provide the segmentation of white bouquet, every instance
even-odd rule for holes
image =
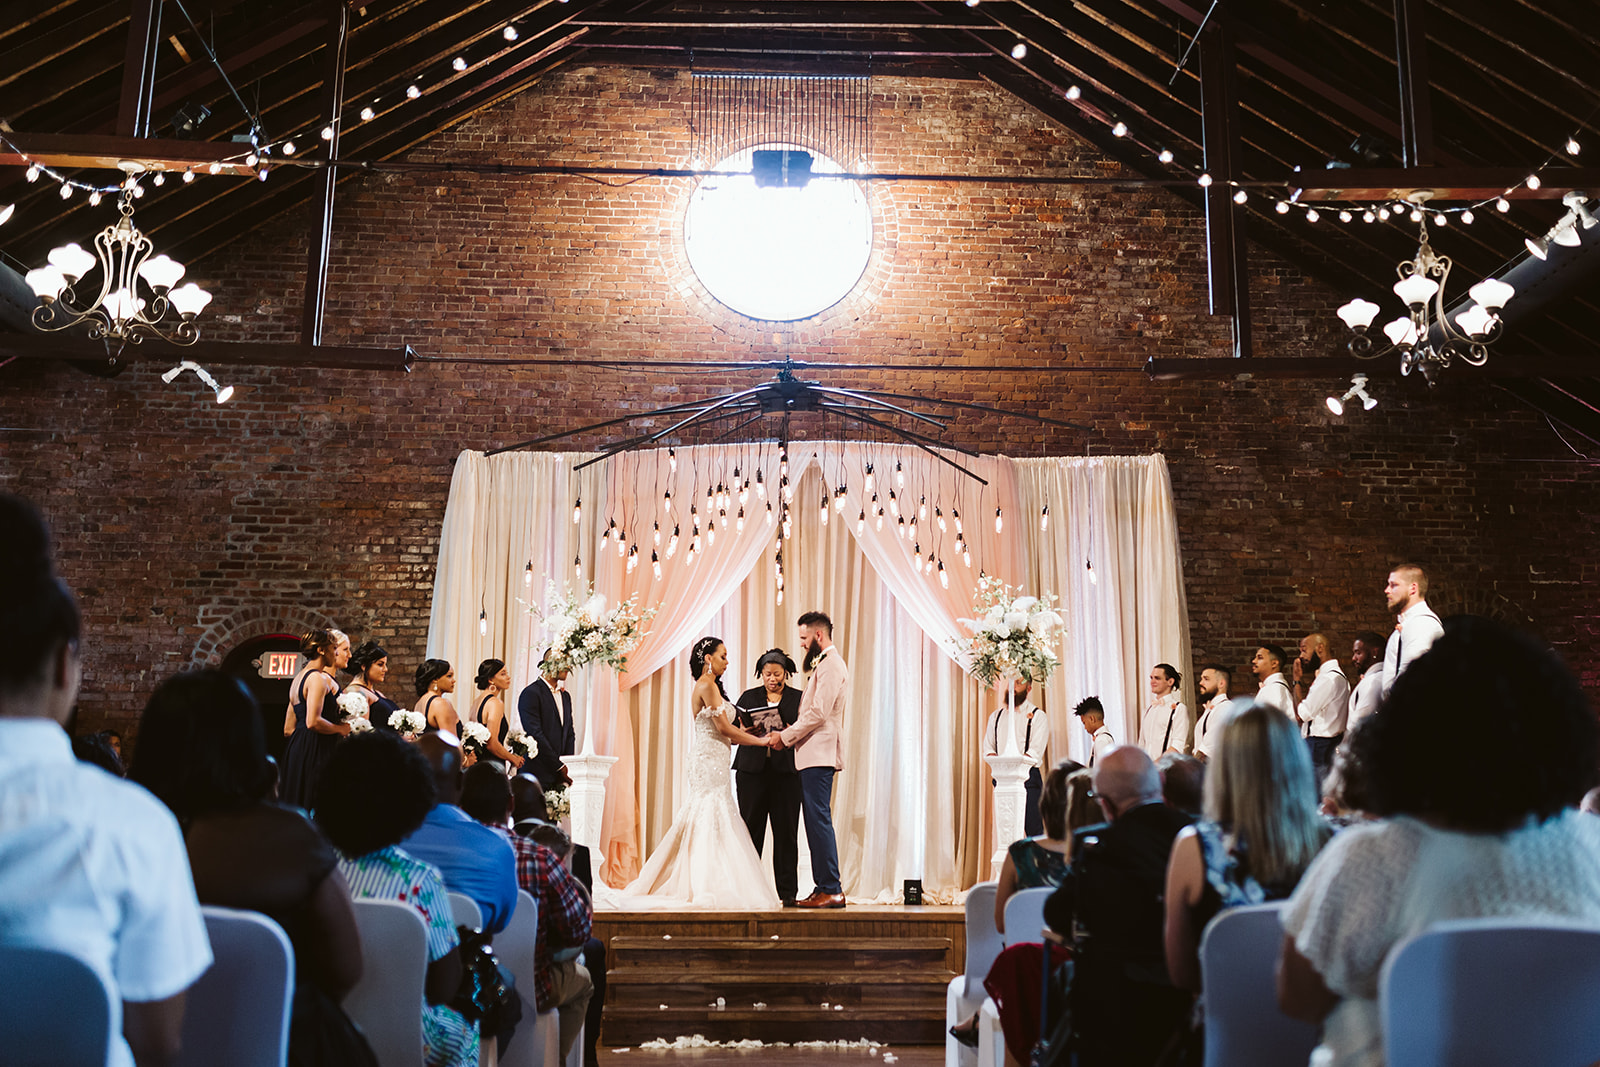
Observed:
[[[548,668],[552,674],[581,667],[593,662],[603,662],[619,673],[626,669],[626,658],[641,642],[645,633],[643,627],[657,613],[655,608],[640,610],[634,597],[607,612],[605,597],[589,588],[582,604],[571,591],[559,595],[551,582],[546,589],[546,609],[539,615],[546,628],[552,653]]]
[[[348,722],[352,736],[363,733],[372,731],[374,727],[368,718],[364,716],[358,716],[351,718]]]
[[[525,760],[530,760],[537,756],[539,749],[537,742],[531,735],[519,730],[510,732],[506,740],[506,747],[509,751]]]
[[[487,751],[487,747],[490,737],[490,732],[485,725],[475,722],[461,722],[460,727],[462,748],[467,752],[480,757]]]
[[[998,579],[986,576],[980,580],[978,598],[979,618],[959,620],[974,631],[974,635],[963,647],[969,659],[968,671],[985,684],[993,687],[1002,677],[1019,677],[1035,683],[1043,683],[1060,661],[1055,650],[1063,620],[1053,608],[1054,596],[1013,596],[1013,590]]]
[[[544,798],[550,822],[556,823],[570,814],[570,799],[566,789],[553,789],[545,791]]]
[[[425,717],[418,712],[404,709],[398,709],[390,716],[389,725],[407,740],[414,740],[426,729],[427,723]]]
[[[346,691],[337,696],[336,703],[342,714],[340,722],[353,724],[354,720],[366,718],[369,710],[369,701],[362,694],[352,691]]]

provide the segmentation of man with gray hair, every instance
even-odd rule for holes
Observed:
[[[1074,835],[1071,872],[1046,903],[1046,922],[1074,944],[1076,970],[1071,993],[1073,1023],[1081,1067],[1140,1066],[1155,1064],[1170,1038],[1187,1022],[1190,995],[1172,985],[1165,965],[1163,896],[1167,864],[1174,838],[1193,818],[1163,803],[1161,779],[1150,757],[1137,746],[1118,746],[1101,758],[1094,772],[1094,788],[1108,823],[1083,828]]]

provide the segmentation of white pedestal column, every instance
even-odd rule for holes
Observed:
[[[995,850],[992,857],[991,878],[997,878],[1009,845],[1024,836],[1026,794],[1025,783],[1030,770],[1029,762],[1010,744],[1012,751],[986,757],[994,779],[994,836]]]
[[[619,757],[588,753],[562,757],[562,762],[567,768],[572,779],[570,790],[570,807],[571,835],[575,844],[583,845],[597,851],[601,843],[600,838],[605,796],[605,783],[611,769]]]

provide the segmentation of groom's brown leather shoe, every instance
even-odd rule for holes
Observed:
[[[830,894],[818,891],[805,898],[795,902],[795,907],[817,909],[828,908],[833,909],[846,907],[846,898],[841,894]]]

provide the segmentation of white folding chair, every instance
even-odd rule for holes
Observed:
[[[976,884],[969,890],[965,905],[965,955],[964,972],[951,980],[947,989],[946,1028],[955,1025],[979,1010],[985,998],[983,980],[1004,945],[994,923],[994,908],[997,882],[989,881]],[[970,1067],[975,1061],[975,1053],[947,1034],[945,1041],[945,1067]]]
[[[474,899],[464,894],[449,890],[448,895],[453,915],[453,921],[456,926],[466,926],[476,930],[483,930],[482,910]]]
[[[179,1065],[199,1067],[225,1063],[239,1067],[281,1067],[287,1060],[295,976],[294,952],[286,933],[274,920],[255,912],[205,906],[202,910],[215,962],[187,992]]]
[[[1055,892],[1055,887],[1045,886],[1018,890],[1007,899],[1004,911],[1004,932],[1001,939],[1006,946],[1023,943],[1036,943],[1042,940],[1041,931],[1045,925],[1044,914],[1045,901]]]
[[[413,906],[399,901],[357,900],[354,909],[363,952],[363,977],[344,1002],[345,1013],[363,1030],[381,1067],[423,1067],[422,1009],[428,957],[426,924]]]
[[[512,974],[523,1005],[523,1017],[499,1062],[504,1067],[546,1067],[557,1063],[559,1056],[559,1021],[554,1009],[539,1014],[536,1007],[536,944],[538,921],[538,903],[526,890],[519,890],[517,904],[508,925],[495,939],[496,955]]]
[[[0,1049],[5,1063],[14,1067],[105,1067],[112,1035],[113,995],[96,972],[76,957],[49,949],[0,945],[0,1004]]]
[[[1553,919],[1475,919],[1438,923],[1392,950],[1380,974],[1380,1001],[1387,1063],[1409,1067],[1472,1067],[1503,1064],[1584,1065],[1600,1061],[1600,928]]]
[[[1275,971],[1284,936],[1281,920],[1282,902],[1228,908],[1210,921],[1203,932],[1199,949],[1205,1010],[1205,1064],[1210,1067],[1247,1063],[1261,1067],[1304,1067],[1317,1043],[1317,1028],[1283,1014],[1277,1006]]]

